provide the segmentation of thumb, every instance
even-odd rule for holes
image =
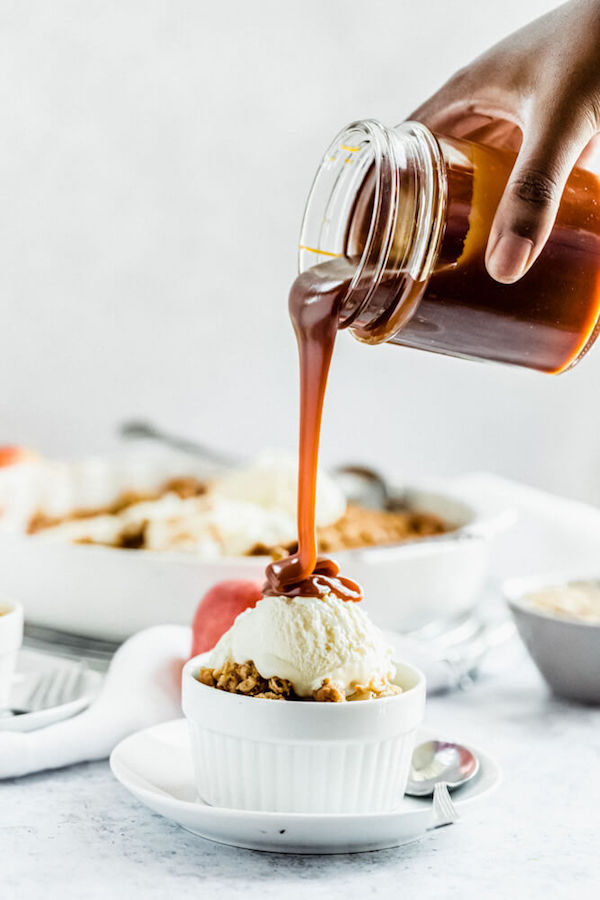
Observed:
[[[525,129],[523,144],[495,215],[487,245],[486,264],[489,274],[497,281],[508,284],[516,281],[526,273],[544,247],[554,223],[565,184],[579,156],[592,135],[592,127],[583,121],[575,123],[568,128],[557,126],[556,119],[549,123],[545,110],[542,129]]]

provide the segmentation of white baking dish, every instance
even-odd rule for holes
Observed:
[[[203,560],[182,552],[154,552],[52,542],[23,534],[23,525],[39,506],[57,514],[81,506],[95,506],[108,502],[126,488],[142,489],[156,486],[175,473],[199,474],[188,457],[183,468],[181,457],[132,457],[117,460],[91,460],[81,464],[67,477],[58,463],[48,479],[48,467],[22,465],[0,473],[0,507],[4,512],[4,526],[0,531],[0,591],[22,600],[27,622],[98,638],[120,640],[142,628],[163,622],[190,623],[196,606],[206,590],[220,580],[236,578],[262,580],[268,559],[261,557],[237,557]],[[510,512],[480,508],[472,499],[453,496],[442,481],[403,489],[408,506],[440,516],[458,529],[450,534],[392,546],[335,553],[344,573],[362,583],[371,618],[382,627],[399,630],[417,628],[436,618],[456,615],[472,607],[485,578],[492,536],[509,523]]]

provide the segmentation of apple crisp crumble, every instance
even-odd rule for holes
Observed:
[[[27,531],[32,535],[43,533],[53,537],[59,532],[72,543],[98,545],[124,549],[169,550],[197,551],[199,543],[203,541],[212,548],[208,555],[270,556],[280,558],[297,551],[297,544],[269,541],[269,528],[255,521],[248,523],[251,530],[246,536],[242,520],[235,522],[233,545],[222,533],[220,513],[215,511],[209,484],[194,477],[172,478],[153,492],[123,492],[111,503],[99,508],[78,508],[62,516],[51,516],[42,511],[36,512],[29,520]],[[342,515],[332,524],[316,528],[319,553],[326,554],[346,550],[397,543],[443,534],[452,529],[441,519],[429,513],[406,509],[390,510],[372,509],[350,504]],[[293,534],[294,522],[289,523],[288,534]],[[255,541],[260,534],[266,534],[262,540]],[[161,502],[169,505],[159,511]]]
[[[169,479],[161,487],[154,491],[124,491],[111,503],[102,507],[74,509],[62,516],[51,517],[41,511],[36,512],[31,518],[28,525],[27,532],[31,534],[69,522],[103,516],[117,516],[135,505],[159,500],[167,494],[172,493],[183,499],[187,499],[204,495],[207,490],[207,483],[192,476],[183,476]],[[114,546],[128,546],[127,542]],[[143,535],[142,540],[137,546],[143,546]]]
[[[262,678],[252,660],[240,664],[229,660],[218,668],[202,667],[195,676],[200,683],[226,692],[265,699],[299,701],[340,702],[375,699],[395,695],[403,691],[400,687],[389,682],[372,680],[368,685],[353,684],[351,692],[346,693],[342,687],[326,678],[310,698],[299,697],[294,691],[292,683],[288,680],[274,676],[268,679]]]
[[[318,551],[325,554],[344,550],[383,545],[443,534],[451,530],[440,518],[432,514],[413,510],[400,510],[394,511],[367,508],[356,505],[348,505],[346,512],[339,520],[331,525],[317,528]],[[270,547],[262,544],[256,545],[248,555],[282,555],[282,549],[287,553],[297,553],[297,542],[281,548]]]

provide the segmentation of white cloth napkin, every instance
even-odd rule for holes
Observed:
[[[123,644],[114,656],[99,695],[87,710],[72,718],[29,733],[0,732],[0,778],[16,777],[48,769],[54,769],[80,762],[106,758],[121,740],[134,731],[181,716],[180,689],[182,664],[189,655],[191,643],[191,629],[185,626],[165,625],[150,628],[138,633]]]

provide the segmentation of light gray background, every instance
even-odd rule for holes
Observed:
[[[327,0],[226,0],[206,4],[198,0],[0,2],[0,334],[0,440],[25,442],[53,454],[74,454],[110,448],[117,420],[145,414],[163,425],[245,453],[266,445],[295,446],[297,386],[295,347],[286,309],[286,293],[295,271],[297,235],[305,197],[320,154],[337,129],[356,117],[373,116],[393,125],[455,69],[502,36],[555,4],[536,0],[478,3],[471,0]],[[408,476],[489,469],[565,493],[600,501],[598,414],[600,350],[574,372],[560,378],[445,359],[392,347],[364,348],[345,335],[340,339],[332,374],[324,436],[325,460],[365,458]]]

